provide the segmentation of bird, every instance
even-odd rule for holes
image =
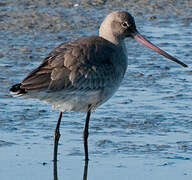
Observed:
[[[125,43],[125,39],[133,39],[148,47],[167,58],[179,64],[184,67],[188,66],[164,51],[153,44],[140,34],[136,27],[134,18],[129,12],[120,10],[109,13],[101,24],[99,30],[99,35],[85,37],[81,37],[73,41],[64,42],[53,49],[37,68],[31,71],[21,82],[14,85],[10,88],[10,93],[27,98],[35,98],[50,104],[55,108],[59,110],[59,116],[54,133],[54,143],[53,160],[57,161],[58,144],[60,136],[60,125],[63,112],[68,111],[82,112],[86,113],[86,117],[83,132],[83,134],[85,161],[89,161],[88,148],[89,122],[90,120],[91,112],[111,98],[118,89],[124,77],[128,64],[128,54]]]

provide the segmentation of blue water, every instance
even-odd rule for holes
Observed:
[[[129,66],[123,82],[118,92],[105,104],[92,113],[90,124],[89,149],[90,157],[87,180],[105,179],[116,180],[166,179],[183,180],[192,179],[192,109],[191,105],[192,99],[191,91],[192,83],[191,54],[192,30],[192,22],[186,22],[181,19],[160,19],[152,21],[145,19],[145,24],[140,18],[136,19],[139,31],[154,43],[186,63],[190,68],[183,68],[133,41],[126,41],[129,58]],[[43,58],[59,43],[97,31],[96,26],[92,25],[92,29],[84,27],[82,31],[77,28],[55,32],[29,31],[25,33],[12,31],[0,31],[0,38],[0,155],[0,180],[28,180],[53,179],[53,166],[52,162],[53,144],[53,132],[55,128],[58,115],[58,111],[52,111],[51,106],[32,99],[13,98],[8,91],[9,87],[23,78],[40,63]],[[83,179],[84,157],[82,134],[86,114],[70,112],[63,115],[61,126],[61,135],[58,158],[58,180]]]

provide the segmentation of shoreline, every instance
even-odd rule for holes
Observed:
[[[127,10],[134,16],[139,19],[144,17],[150,20],[154,20],[163,18],[176,18],[183,19],[186,21],[191,21],[192,11],[192,1],[188,0],[181,3],[179,0],[160,0],[156,1],[148,0],[131,0],[123,2],[119,0],[114,1],[110,0],[92,0],[94,1],[87,0],[77,1],[74,0],[69,2],[66,0],[58,1],[60,0],[48,1],[44,0],[38,1],[27,1],[23,0],[19,1],[11,0],[0,2],[0,30],[23,31],[31,31],[29,30],[39,31],[49,29],[55,31],[60,31],[65,29],[69,30],[87,27],[95,27],[105,16],[105,14],[118,9]]]

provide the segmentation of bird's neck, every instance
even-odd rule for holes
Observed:
[[[119,39],[111,33],[110,32],[106,33],[104,33],[100,32],[99,35],[101,37],[116,45],[121,46],[123,43],[124,45],[124,40],[120,39]]]

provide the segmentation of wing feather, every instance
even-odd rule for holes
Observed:
[[[21,83],[21,87],[29,91],[32,90],[49,90],[56,91],[66,89],[91,89],[96,89],[105,88],[109,84],[113,83],[115,79],[116,73],[114,65],[112,61],[111,62],[112,55],[115,51],[114,45],[100,37],[93,36],[91,37],[81,38],[75,41],[71,42],[67,42],[62,44],[57,47],[45,58],[40,66],[29,74]]]

